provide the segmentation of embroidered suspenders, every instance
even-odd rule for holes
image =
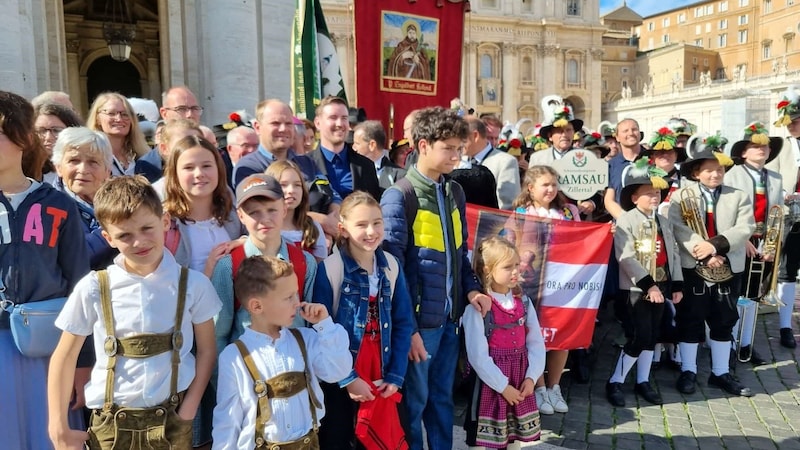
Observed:
[[[115,370],[118,355],[133,358],[143,358],[150,357],[172,350],[172,365],[169,402],[173,405],[177,405],[180,401],[177,390],[180,353],[183,343],[181,328],[185,306],[188,274],[188,268],[181,267],[178,294],[178,298],[174,329],[172,333],[153,334],[141,334],[119,339],[115,336],[114,322],[108,274],[104,269],[97,272],[101,296],[101,307],[107,336],[104,342],[104,351],[108,358],[108,362],[105,393],[103,410],[110,410],[113,405],[113,397]]]
[[[266,441],[263,435],[265,425],[272,418],[272,410],[269,402],[271,398],[285,398],[293,396],[301,392],[305,389],[308,393],[313,425],[313,439],[318,431],[317,408],[321,408],[321,403],[317,398],[311,386],[311,372],[304,340],[299,330],[293,329],[288,329],[297,341],[301,352],[304,364],[304,372],[295,371],[282,373],[265,381],[256,367],[251,355],[245,344],[240,340],[234,341],[242,357],[246,367],[254,383],[253,389],[257,397],[257,409],[255,427],[255,440],[256,448],[272,445]],[[306,439],[312,438],[306,435]]]

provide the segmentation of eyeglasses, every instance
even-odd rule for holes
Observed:
[[[111,118],[118,118],[122,120],[128,120],[130,119],[130,115],[125,111],[111,111],[101,110],[100,113],[105,115]]]
[[[189,112],[196,113],[199,115],[202,115],[204,108],[200,106],[180,106],[172,108],[164,108],[167,110],[175,112],[179,114],[184,115]]]
[[[54,127],[50,128],[36,128],[35,133],[41,138],[46,138],[47,134],[51,134],[52,136],[57,138],[58,136],[64,129],[63,127]]]

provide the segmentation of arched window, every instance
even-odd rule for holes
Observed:
[[[578,61],[574,59],[568,59],[567,62],[567,83],[571,85],[575,85],[579,84],[580,76],[580,69]]]
[[[492,57],[488,54],[482,54],[480,58],[480,78],[494,78],[493,68],[493,64]]]
[[[521,79],[523,83],[531,83],[533,80],[533,69],[532,60],[530,56],[525,56],[522,58],[521,69]]]

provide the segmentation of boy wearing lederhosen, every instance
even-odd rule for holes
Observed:
[[[676,327],[682,362],[682,371],[677,381],[677,390],[687,395],[695,392],[698,344],[705,338],[705,324],[710,328],[709,346],[711,350],[712,370],[708,383],[721,388],[734,395],[752,396],[751,390],[744,386],[729,373],[729,357],[732,329],[738,319],[736,304],[741,288],[741,276],[745,268],[745,244],[755,229],[752,204],[745,193],[734,188],[722,185],[725,168],[732,165],[730,158],[721,151],[724,143],[721,137],[694,135],[687,144],[687,160],[680,166],[683,176],[698,182],[673,192],[670,203],[669,219],[674,224],[684,278],[684,300],[676,306]],[[731,273],[723,277],[718,272],[728,265]],[[705,275],[710,281],[701,277],[696,268],[716,276]],[[689,196],[694,197],[694,208],[687,208]],[[684,216],[682,209],[692,212],[688,217]]]
[[[768,137],[764,124],[754,121],[744,129],[743,138],[735,143],[730,152],[735,165],[724,177],[724,184],[739,189],[747,194],[753,206],[755,225],[755,232],[745,244],[747,258],[745,267],[749,269],[754,262],[757,267],[763,263],[762,271],[746,271],[740,298],[740,319],[734,335],[739,337],[738,360],[748,361],[753,365],[763,365],[767,362],[752,349],[753,330],[755,326],[757,307],[746,300],[760,301],[766,290],[761,287],[770,282],[776,249],[763,248],[772,206],[783,206],[782,179],[779,173],[765,168],[765,164],[777,157],[781,150],[783,141],[780,137]]]

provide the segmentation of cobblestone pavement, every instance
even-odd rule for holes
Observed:
[[[707,384],[710,368],[709,350],[701,347],[698,353],[698,389],[694,395],[682,395],[674,388],[679,371],[663,367],[651,373],[651,383],[662,395],[664,402],[662,406],[651,405],[633,393],[635,367],[624,385],[626,408],[613,408],[605,399],[605,384],[613,369],[619,350],[613,344],[614,339],[622,334],[620,326],[614,321],[610,307],[600,311],[601,324],[596,328],[591,358],[592,372],[590,382],[582,385],[572,381],[568,372],[562,377],[562,391],[571,409],[568,413],[542,416],[542,443],[573,449],[667,449],[678,450],[691,449],[716,450],[763,449],[800,450],[800,348],[791,351],[779,345],[778,313],[759,314],[755,346],[757,353],[773,363],[755,368],[749,364],[737,363],[734,374],[756,394],[752,398],[735,397]],[[793,327],[796,336],[800,336],[800,301],[796,300]],[[455,432],[455,449],[465,449],[463,430],[457,426]],[[463,415],[463,407],[457,408],[456,415]],[[530,445],[540,449],[546,446]]]

